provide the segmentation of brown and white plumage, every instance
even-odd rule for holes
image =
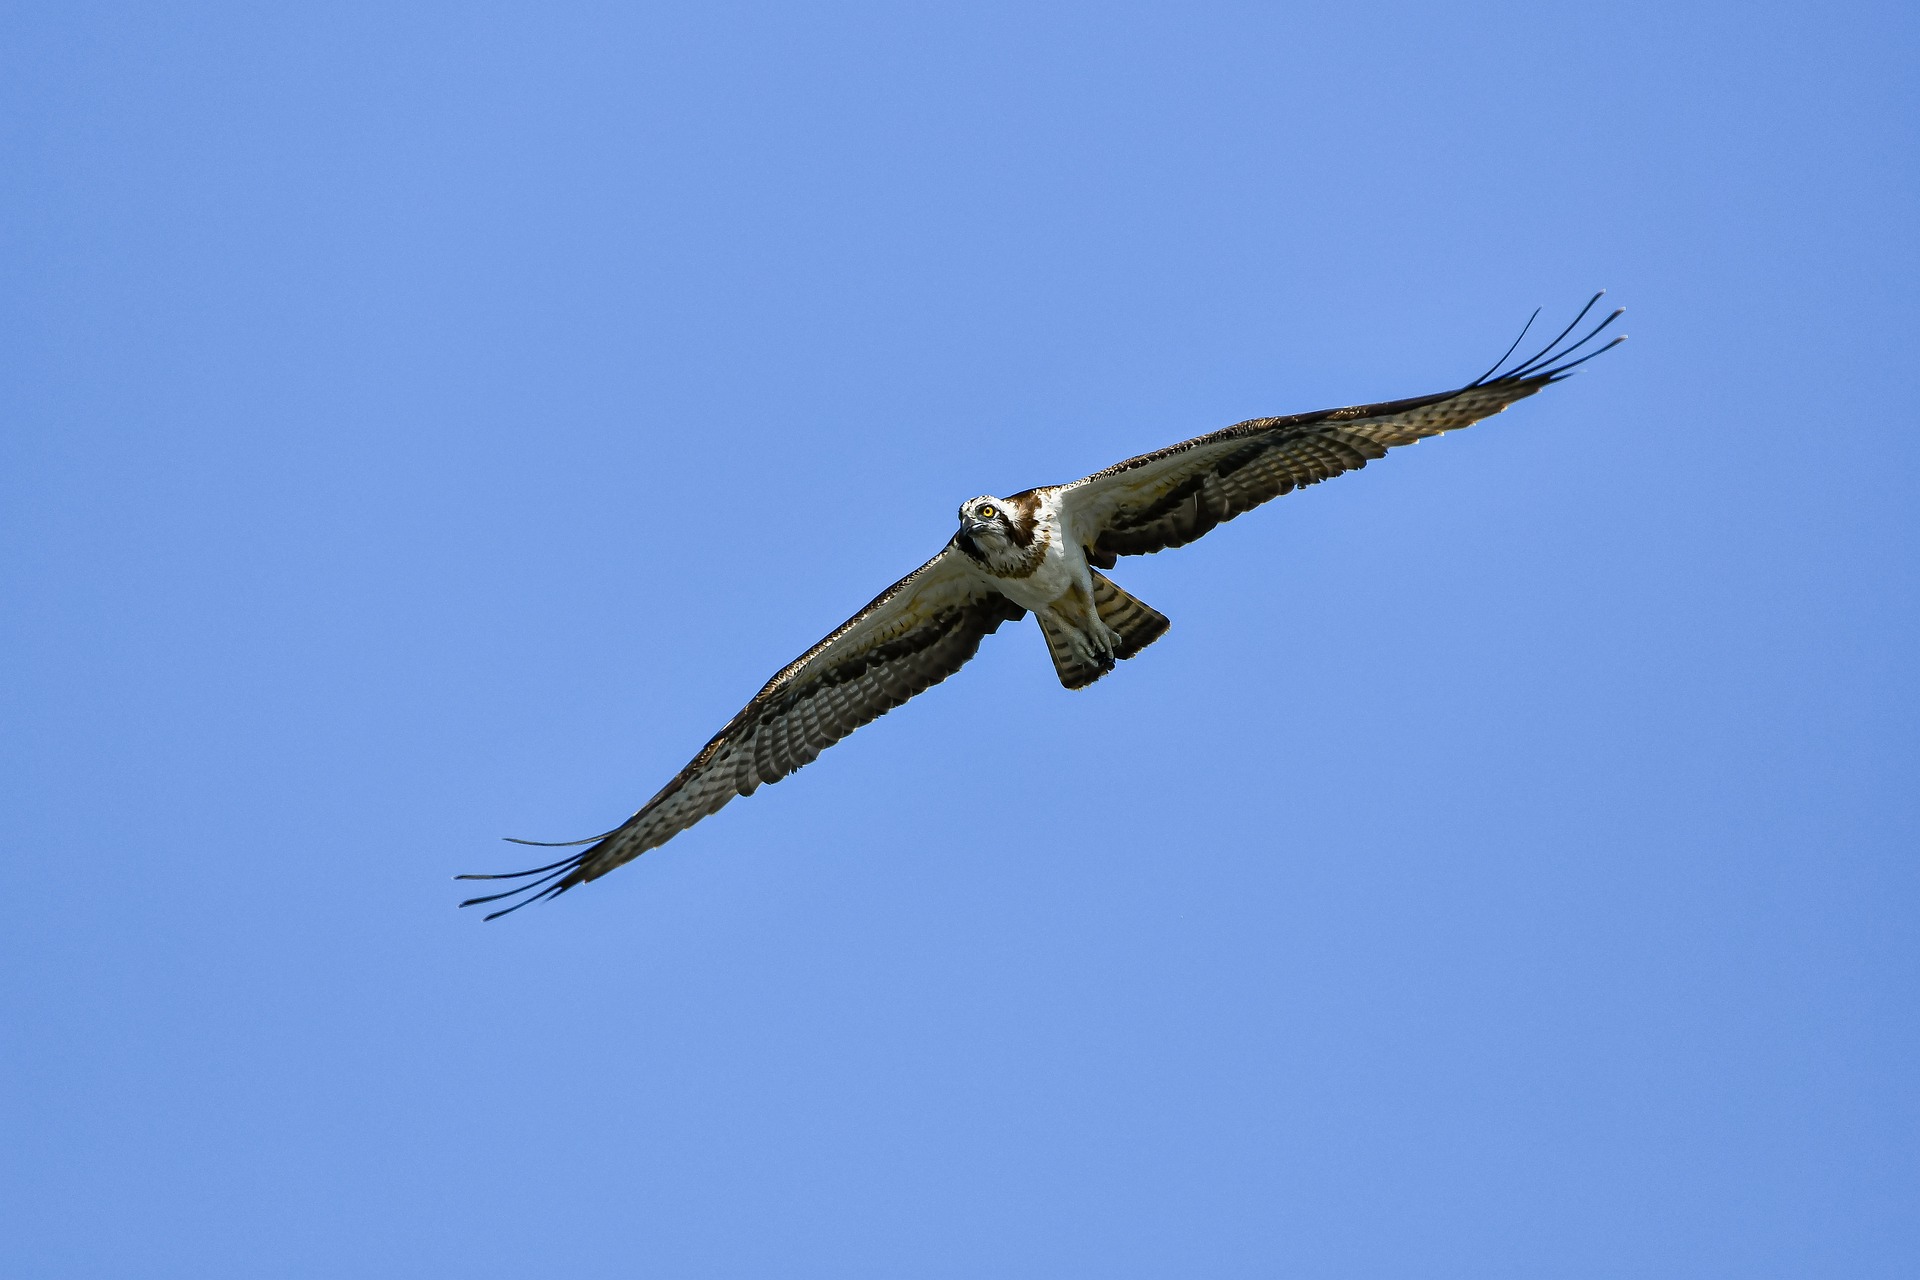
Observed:
[[[1506,356],[1488,374],[1457,390],[1396,401],[1246,422],[1117,464],[1076,482],[963,504],[960,528],[945,548],[776,675],[657,795],[616,830],[575,844],[588,846],[558,862],[526,872],[458,878],[519,881],[516,888],[463,902],[462,907],[519,898],[489,919],[598,877],[668,840],[728,803],[809,763],[826,747],[958,670],[999,625],[1035,612],[1060,679],[1069,689],[1087,686],[1167,632],[1168,620],[1100,574],[1121,556],[1151,553],[1189,543],[1225,521],[1289,491],[1362,467],[1395,447],[1472,424],[1544,388],[1623,339],[1578,356],[1621,312],[1616,311],[1571,345],[1561,346],[1598,300],[1599,295],[1537,356],[1502,372]]]

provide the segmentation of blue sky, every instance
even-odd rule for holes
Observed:
[[[0,764],[12,910],[0,943],[0,1264],[20,1276],[1907,1276],[1920,1266],[1916,734],[1916,20],[1900,5],[1401,6],[121,5],[19,5],[0,53]],[[560,839],[608,828],[648,797],[775,670],[942,543],[960,499],[1062,480],[1242,418],[1439,390],[1479,373],[1537,304],[1564,317],[1599,286],[1627,308],[1628,345],[1511,413],[1279,502],[1176,553],[1123,562],[1114,577],[1174,620],[1170,636],[1089,692],[1061,691],[1031,622],[1003,629],[960,676],[590,890],[483,927],[448,877],[518,863],[503,834]]]

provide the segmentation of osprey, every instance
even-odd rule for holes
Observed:
[[[1076,482],[969,500],[958,509],[958,529],[940,553],[888,589],[779,673],[660,791],[620,827],[587,840],[559,843],[514,841],[548,847],[589,846],[557,862],[527,871],[457,879],[524,881],[512,890],[463,901],[462,907],[520,898],[485,917],[489,920],[597,878],[661,844],[727,804],[795,771],[846,735],[957,671],[1001,624],[1034,614],[1062,685],[1082,689],[1165,634],[1169,620],[1103,575],[1121,556],[1147,554],[1193,542],[1217,525],[1276,497],[1361,467],[1393,448],[1475,423],[1565,377],[1573,368],[1625,340],[1621,336],[1584,355],[1577,355],[1623,312],[1617,309],[1574,343],[1561,346],[1603,295],[1596,294],[1559,336],[1532,358],[1505,369],[1527,328],[1488,373],[1456,390],[1378,404],[1251,420],[1116,464]]]

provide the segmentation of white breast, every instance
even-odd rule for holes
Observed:
[[[1037,537],[1046,539],[1046,551],[1039,566],[1025,578],[997,578],[996,584],[1007,597],[1030,611],[1042,612],[1078,585],[1083,591],[1091,591],[1091,581],[1082,548],[1064,529],[1057,506],[1050,500],[1044,503],[1037,515],[1038,524]]]

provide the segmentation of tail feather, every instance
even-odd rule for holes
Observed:
[[[1095,605],[1101,620],[1122,636],[1115,657],[1124,660],[1134,656],[1169,630],[1170,622],[1166,617],[1122,589],[1095,570],[1092,574]]]
[[[1091,684],[1113,669],[1116,661],[1132,657],[1169,630],[1169,620],[1111,582],[1097,571],[1092,574],[1094,604],[1101,620],[1121,637],[1111,656],[1105,657],[1088,652],[1084,646],[1074,644],[1079,634],[1061,619],[1043,611],[1036,613],[1060,682],[1068,689],[1078,689]]]

